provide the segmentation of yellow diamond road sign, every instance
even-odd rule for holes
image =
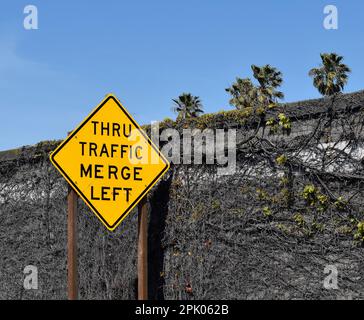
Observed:
[[[149,138],[114,95],[108,95],[101,103],[57,148],[50,156],[51,161],[67,181],[109,230],[114,230],[169,168],[169,163]]]

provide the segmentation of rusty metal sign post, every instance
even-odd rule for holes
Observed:
[[[67,247],[68,249],[67,254],[68,262],[67,260],[68,270],[68,300],[78,300],[78,267],[77,244],[77,235],[78,237],[77,226],[78,210],[77,201],[78,197],[75,191],[69,185],[68,198],[67,196],[68,208],[67,226],[68,240]]]
[[[138,300],[148,300],[148,261],[147,263],[148,255],[148,241],[147,243],[148,235],[148,208],[147,197],[145,196],[141,201],[138,206],[138,254],[137,252],[138,260],[138,264],[137,268],[138,276]]]
[[[75,191],[69,186],[67,201],[68,205],[67,230],[68,237],[67,248],[68,248],[67,253],[68,261],[67,259],[68,273],[68,300],[78,300],[78,258],[77,254],[78,246],[77,248],[78,236],[77,228],[78,208],[77,203],[78,197]],[[138,300],[148,300],[148,228],[148,206],[147,199],[145,196],[138,205],[138,225],[137,268],[138,289],[137,287]]]

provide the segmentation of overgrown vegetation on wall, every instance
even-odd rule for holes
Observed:
[[[150,267],[150,297],[159,299],[334,298],[363,298],[364,278],[363,244],[364,240],[364,179],[363,154],[364,92],[354,94],[337,96],[331,110],[327,106],[332,104],[331,98],[299,103],[295,106],[284,105],[260,114],[240,110],[176,121],[165,120],[160,128],[172,126],[181,130],[185,127],[236,128],[238,132],[237,173],[223,178],[216,175],[216,165],[173,165],[168,175],[155,187],[150,195],[149,255]],[[66,205],[67,185],[49,163],[48,154],[56,146],[56,142],[0,154],[0,244],[1,265],[0,298],[40,299],[45,298],[66,298]],[[129,299],[135,297],[136,271],[136,217],[131,215],[115,233],[109,233],[82,203],[79,217],[80,297],[86,299]],[[39,267],[40,287],[39,291],[25,291],[22,286],[23,268],[31,263]],[[339,290],[326,290],[323,286],[325,265],[336,265],[339,272]]]

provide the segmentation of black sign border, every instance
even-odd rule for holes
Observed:
[[[158,149],[153,144],[150,139],[135,121],[131,117],[127,111],[114,96],[109,96],[85,119],[79,127],[70,134],[67,138],[50,156],[52,161],[56,166],[62,173],[70,184],[82,198],[86,203],[103,222],[107,226],[114,231],[119,223],[133,208],[147,193],[149,190],[162,175],[169,169],[169,165],[166,161],[164,157]],[[139,131],[144,137],[148,142],[151,147],[156,151],[165,164],[165,166],[163,169],[138,197],[124,212],[113,225],[109,225],[99,212],[71,179],[57,162],[55,159],[55,157],[62,149],[89,121],[111,98],[119,107],[122,111]]]

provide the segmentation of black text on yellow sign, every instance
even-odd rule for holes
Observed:
[[[151,188],[169,168],[169,163],[147,136],[127,111],[113,95],[108,95],[102,102],[71,134],[51,155],[51,161],[69,183],[109,230],[114,230]]]

